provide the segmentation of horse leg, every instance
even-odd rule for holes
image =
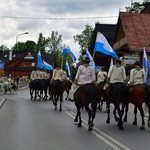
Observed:
[[[116,114],[116,110],[117,110],[115,106],[113,112],[116,123],[117,121],[118,123],[119,119]]]
[[[116,109],[118,110],[119,118],[119,120],[117,126],[118,126],[120,130],[124,130],[123,124],[122,117],[124,113],[124,107],[123,105],[121,110],[119,106],[120,105],[116,105]]]
[[[139,106],[138,107],[138,108],[140,112],[142,119],[142,126],[140,128],[141,130],[145,129],[145,125],[144,116],[144,112],[142,106],[143,105]]]
[[[106,102],[107,108],[108,109],[107,112],[107,118],[106,123],[110,123],[110,103],[108,102]]]
[[[80,108],[81,107],[77,108],[77,113],[79,118],[78,127],[82,127],[82,122],[81,115]]]
[[[137,106],[134,106],[134,118],[133,125],[137,125]]]
[[[92,115],[92,120],[90,122],[88,131],[92,131],[94,124],[95,123],[93,123],[96,115],[97,103],[96,105],[92,105],[92,109],[91,114],[92,112],[91,117]]]
[[[91,119],[92,114],[92,110],[87,106],[85,106],[85,108],[88,113],[88,122],[89,128],[88,126],[88,131],[92,131],[93,125],[94,127],[93,120],[94,119]]]
[[[125,111],[124,122],[127,122],[127,118],[128,108],[129,105],[127,104],[125,108]]]
[[[55,106],[54,110],[57,110],[57,105],[58,97],[59,96],[55,95],[54,100],[54,106]]]
[[[62,100],[63,94],[61,94],[60,99],[60,106],[59,110],[61,113],[62,109]]]
[[[70,90],[66,89],[67,96],[66,96],[65,100],[68,100],[69,92],[69,91]]]
[[[32,101],[33,95],[33,90],[30,86],[30,98]]]

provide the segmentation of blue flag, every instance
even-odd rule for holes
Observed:
[[[43,62],[40,50],[38,53],[37,60],[37,62],[38,68],[43,69]]]
[[[43,60],[43,64],[44,66],[43,67],[44,69],[52,71],[53,69],[53,67],[49,64]]]
[[[119,60],[119,58],[114,50],[113,48],[112,50],[112,48],[109,44],[107,40],[104,36],[104,35],[99,32],[97,34],[94,50],[94,52],[100,52],[106,55],[108,55],[114,58]]]
[[[65,55],[70,54],[72,58],[72,60],[74,63],[77,59],[71,50],[67,45],[64,45],[63,51],[63,55]]]
[[[147,85],[148,83],[148,76],[149,68],[149,64],[146,52],[145,47],[143,50],[143,66],[145,69],[146,75],[146,79],[145,80]]]
[[[4,69],[4,62],[0,62],[0,69]]]
[[[67,70],[69,78],[71,75],[70,69],[67,59],[66,62],[65,69]]]
[[[87,49],[86,51],[86,56],[90,58],[90,64],[93,68],[93,69],[96,73],[96,65],[91,55]]]

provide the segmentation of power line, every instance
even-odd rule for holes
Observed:
[[[93,19],[108,18],[115,18],[119,16],[109,16],[95,17],[56,17],[42,18],[36,17],[38,18],[32,17],[25,17],[11,16],[0,16],[2,18],[14,19],[25,20],[80,20],[81,19],[82,20],[87,19],[91,20],[89,19]]]

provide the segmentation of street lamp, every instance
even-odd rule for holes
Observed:
[[[17,47],[18,43],[17,45],[18,40],[18,36],[26,34],[30,34],[28,32],[24,32],[26,33],[17,34],[16,39],[16,49],[17,51]]]
[[[18,43],[17,45],[18,41],[18,38],[20,35],[29,34],[28,32],[23,32],[25,33],[17,34],[16,37],[16,50],[17,52],[17,47]],[[15,80],[16,76],[15,78],[16,74],[16,61],[14,59],[14,82]]]

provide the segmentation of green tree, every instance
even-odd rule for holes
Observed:
[[[26,41],[25,44],[25,49],[27,49],[31,51],[37,51],[37,44],[33,41]]]
[[[81,34],[78,34],[73,37],[75,42],[77,42],[79,44],[80,48],[80,54],[81,54],[89,48],[92,35],[94,30],[92,26],[88,25],[85,25],[85,29],[83,30]]]
[[[135,2],[131,4],[131,8],[129,5],[129,7],[125,7],[127,12],[134,13],[140,13],[143,8],[144,8],[144,4],[143,3]]]
[[[17,42],[12,48],[13,51],[23,51],[25,48],[25,43],[23,42]]]
[[[51,34],[51,36],[47,38],[47,43],[46,47],[50,48],[49,49],[49,51],[48,52],[55,55],[55,57],[56,63],[57,63],[61,64],[62,60],[62,50],[61,52],[62,48],[62,35],[58,35],[60,34],[56,31],[52,31]]]
[[[10,49],[6,46],[4,45],[3,45],[0,46],[0,51],[6,51]]]
[[[45,52],[45,49],[48,42],[48,39],[44,37],[42,33],[41,34],[40,32],[39,37],[37,41],[37,45],[36,50],[39,51],[40,49],[41,52]]]

